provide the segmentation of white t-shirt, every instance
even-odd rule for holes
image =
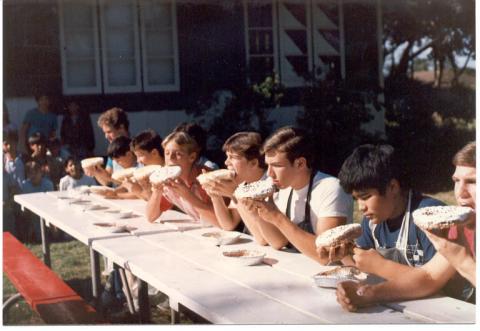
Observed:
[[[317,222],[318,218],[327,217],[347,217],[347,223],[351,223],[353,218],[353,198],[342,189],[337,178],[321,172],[316,172],[313,182],[313,188],[311,193],[310,206],[310,217],[312,228],[316,231]],[[290,209],[290,218],[295,224],[299,224],[304,220],[305,212],[305,207],[308,190],[308,184],[300,190],[293,190]],[[288,198],[292,188],[285,188],[274,194],[274,202],[281,211],[286,214]]]
[[[97,185],[97,184],[94,178],[83,174],[81,178],[77,180],[72,177],[69,175],[64,176],[60,181],[59,186],[59,190],[61,191],[65,191],[80,186],[85,185],[89,186],[90,185]]]

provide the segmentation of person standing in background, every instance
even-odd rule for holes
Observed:
[[[51,104],[50,99],[45,93],[34,96],[37,103],[37,108],[32,109],[27,112],[24,118],[21,130],[21,133],[24,137],[27,149],[28,151],[28,139],[35,133],[39,132],[47,139],[56,137],[56,131],[58,126],[56,114],[51,113],[51,109],[50,108]]]
[[[66,110],[61,125],[60,135],[62,144],[69,149],[70,153],[78,159],[82,159],[91,156],[95,147],[95,143],[92,124],[89,114],[82,109],[77,101],[72,99],[66,101]]]

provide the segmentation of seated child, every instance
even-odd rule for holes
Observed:
[[[462,227],[452,227],[446,239],[442,234],[437,234],[427,231],[427,235],[438,250],[434,257],[427,263],[419,268],[411,268],[407,271],[400,274],[395,278],[377,285],[366,285],[358,283],[348,282],[341,283],[337,288],[336,294],[338,303],[346,310],[355,311],[359,307],[385,302],[416,299],[425,297],[435,294],[440,290],[458,273],[471,283],[471,285],[476,286],[475,273],[476,266],[474,244],[476,220],[474,216],[469,225]],[[474,142],[468,144],[455,155],[453,162],[456,168],[452,178],[455,184],[455,196],[458,205],[467,206],[476,209],[476,147]],[[475,291],[464,291],[469,288],[458,287],[460,292],[456,294],[451,295],[464,300],[475,301]]]
[[[212,184],[205,184],[204,188],[211,198],[217,219],[221,228],[228,231],[234,230],[247,232],[251,234],[259,244],[264,245],[269,244],[276,249],[283,247],[283,242],[269,241],[266,239],[274,236],[264,236],[263,232],[277,231],[275,227],[266,222],[262,222],[256,212],[248,209],[242,201],[237,201],[232,194],[239,184],[243,182],[250,183],[266,178],[266,165],[264,161],[264,155],[261,153],[262,141],[260,134],[253,132],[238,132],[227,139],[222,148],[227,157],[225,163],[228,169],[235,171],[236,177],[232,180],[219,180]],[[229,198],[230,202],[227,207],[224,197]]]
[[[160,185],[152,185],[152,194],[147,204],[146,211],[147,218],[151,223],[160,216],[162,212],[171,208],[175,205],[181,210],[192,217],[197,221],[204,220],[218,227],[218,222],[216,218],[210,198],[201,187],[196,178],[201,172],[201,168],[197,163],[199,147],[197,143],[191,136],[184,132],[173,132],[166,137],[162,143],[165,153],[165,162],[167,166],[177,165],[182,169],[179,178]]]
[[[362,145],[355,149],[353,153],[345,160],[339,174],[340,183],[346,192],[350,192],[357,201],[360,210],[363,214],[362,227],[363,234],[358,238],[356,243],[359,248],[355,248],[352,258],[348,255],[341,261],[347,264],[354,265],[362,271],[375,274],[386,279],[392,279],[405,270],[423,265],[431,259],[435,253],[434,247],[425,235],[414,223],[411,215],[415,209],[430,206],[444,205],[440,201],[424,196],[410,188],[407,175],[393,147],[386,145]],[[319,254],[326,256],[336,256],[323,249],[319,248]]]
[[[60,180],[63,174],[63,163],[57,160],[53,157],[51,155],[47,155],[47,142],[45,138],[41,133],[35,133],[29,137],[28,142],[29,146],[32,151],[28,159],[39,162],[45,175],[49,178],[54,185],[54,188],[57,188]]]
[[[21,191],[22,189],[22,194],[42,192],[53,191],[54,189],[53,183],[43,174],[42,168],[41,164],[37,161],[30,161],[25,164],[26,174],[27,179],[23,181]],[[26,234],[28,239],[33,236],[35,241],[40,241],[41,237],[39,220],[35,220],[36,216],[30,213],[26,213],[27,224],[19,224],[19,232]]]
[[[84,174],[81,166],[78,160],[74,159],[74,157],[70,156],[65,160],[64,165],[65,170],[66,174],[60,181],[59,188],[60,191],[70,190],[75,188],[79,186],[85,185],[89,186],[92,185],[96,185],[96,181],[93,177],[87,176]]]
[[[3,137],[4,169],[6,175],[4,179],[9,188],[9,191],[14,194],[19,193],[22,183],[25,178],[25,174],[24,163],[20,155],[17,153],[18,135],[15,131],[10,131],[5,133]]]
[[[164,157],[164,151],[162,145],[162,138],[153,130],[149,129],[142,132],[132,139],[130,146],[131,149],[135,155],[139,163],[144,166],[153,165],[159,165],[163,166],[165,164]],[[125,187],[139,198],[141,198],[147,201],[151,195],[151,186],[148,177],[136,183],[130,182],[125,183]]]

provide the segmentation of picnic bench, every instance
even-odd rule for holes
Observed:
[[[28,304],[42,319],[46,324],[98,324],[104,322],[96,310],[83,299],[54,272],[41,261],[26,247],[9,232],[3,232],[3,270],[19,293],[16,294],[5,301],[3,307],[4,313],[17,300],[23,297]]]

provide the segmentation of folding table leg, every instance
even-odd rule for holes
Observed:
[[[44,263],[50,268],[51,268],[51,264],[50,251],[48,234],[46,226],[45,221],[41,216],[40,218],[40,224],[41,234],[42,244],[42,248]]]
[[[90,252],[91,276],[92,282],[92,294],[95,300],[98,301],[99,299],[100,293],[100,271],[99,254],[91,247],[89,248]]]
[[[125,269],[124,269],[120,267],[118,269],[120,274],[123,285],[125,289],[124,293],[125,293],[126,298],[129,310],[131,314],[135,314],[135,308],[133,302],[132,296],[125,272]]]
[[[180,323],[180,307],[179,303],[175,301],[170,297],[169,300],[171,316],[171,324],[176,324]]]
[[[147,283],[142,280],[140,280],[139,289],[139,313],[140,323],[149,323],[151,318],[150,307],[148,292],[148,283]]]

